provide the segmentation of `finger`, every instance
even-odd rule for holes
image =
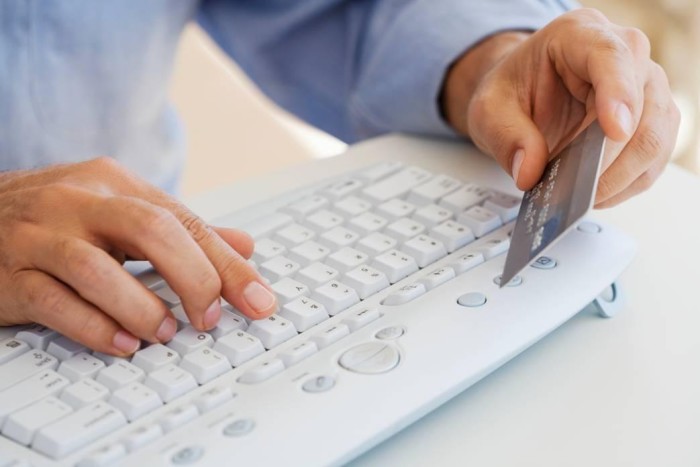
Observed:
[[[491,154],[507,173],[510,173],[519,189],[524,190],[532,188],[540,179],[548,160],[549,152],[546,140],[530,117],[522,108],[517,97],[513,93],[511,86],[504,86],[475,95],[470,105],[468,122],[469,126],[469,134],[473,142],[485,152]],[[496,113],[492,109],[499,109]]]
[[[658,162],[634,181],[631,185],[612,197],[602,202],[595,205],[595,209],[606,209],[617,205],[649,189],[656,181],[660,176],[667,165],[665,161]]]
[[[554,62],[562,72],[562,78],[571,88],[579,85],[581,79],[591,84],[595,93],[595,105],[601,126],[608,137],[614,140],[625,141],[633,134],[640,116],[643,102],[643,89],[644,79],[637,79],[640,64],[633,50],[622,38],[613,31],[607,18],[595,10],[582,9],[565,15],[555,23],[558,27],[572,26],[567,28],[567,34],[557,34],[550,51]]]
[[[600,204],[612,198],[624,190],[659,161],[663,166],[667,163],[674,149],[680,119],[680,115],[673,101],[665,74],[658,65],[653,64],[649,73],[650,78],[645,89],[645,100],[643,114],[636,132],[620,154],[605,172],[600,176],[596,198],[596,204]]]
[[[36,230],[31,239],[34,248],[25,249],[33,266],[60,280],[69,286],[84,299],[111,317],[133,335],[151,342],[167,342],[172,338],[177,330],[177,322],[168,308],[152,293],[130,274],[109,254],[85,241],[74,237],[63,237]]]
[[[184,308],[193,326],[201,330],[210,329],[217,323],[220,312],[219,298],[221,293],[221,282],[214,266],[202,250],[178,221],[169,211],[140,199],[127,197],[109,197],[95,204],[86,222],[92,230],[108,239],[112,244],[121,249],[130,257],[148,259],[181,299]]]
[[[35,270],[25,270],[15,275],[16,302],[33,321],[53,329],[71,339],[97,351],[120,356],[127,356],[138,350],[140,343],[139,339],[124,330],[111,318],[79,297],[66,286],[43,272]]]
[[[214,226],[213,229],[226,243],[237,251],[240,255],[246,259],[250,259],[253,253],[254,247],[254,241],[252,237],[245,232],[235,229]]]

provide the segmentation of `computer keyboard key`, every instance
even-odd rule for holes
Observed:
[[[324,244],[332,249],[336,249],[354,245],[360,237],[359,233],[344,227],[337,227],[321,235],[320,242]]]
[[[329,203],[328,199],[322,196],[317,195],[313,195],[301,199],[292,203],[280,210],[291,215],[298,221],[303,219],[312,213],[326,207]]]
[[[389,161],[380,163],[362,171],[359,176],[364,180],[368,182],[375,182],[396,172],[403,167],[403,163],[396,161]]]
[[[2,434],[7,437],[23,445],[30,445],[35,433],[40,429],[71,413],[74,410],[67,404],[52,396],[37,401],[33,404],[10,415],[5,422],[2,429]]]
[[[87,353],[83,352],[62,362],[59,366],[57,371],[74,382],[87,378],[94,378],[97,373],[105,367],[105,363],[97,358]]]
[[[363,238],[357,243],[356,248],[370,256],[375,256],[395,248],[398,245],[398,241],[394,238],[379,232],[375,232]]]
[[[111,466],[126,456],[127,452],[125,445],[120,443],[117,443],[103,447],[92,453],[77,464],[76,467],[104,467]]]
[[[296,345],[280,353],[278,357],[283,361],[284,365],[288,368],[318,352],[318,347],[316,343],[312,341],[307,341]]]
[[[368,201],[354,196],[349,196],[336,202],[333,207],[336,212],[342,215],[346,218],[350,218],[355,217],[363,213],[368,211],[372,208],[372,204]]]
[[[451,210],[457,213],[465,210],[482,203],[491,195],[490,191],[475,184],[469,183],[460,188],[456,191],[442,198],[438,204]]]
[[[385,298],[381,303],[387,306],[396,306],[405,304],[425,294],[427,290],[424,284],[420,282],[409,284],[401,287]]]
[[[368,255],[354,248],[349,247],[345,247],[330,255],[325,261],[326,264],[342,273],[344,273],[361,265],[366,263],[370,259]]]
[[[324,305],[329,315],[333,316],[360,301],[358,294],[354,289],[338,281],[334,280],[314,290],[311,298]]]
[[[425,285],[426,289],[430,290],[438,286],[455,278],[456,274],[455,270],[450,267],[441,267],[429,273],[418,281],[424,285]]]
[[[307,266],[314,262],[322,261],[332,252],[328,247],[314,241],[309,241],[295,247],[286,255],[291,259],[303,266]]]
[[[286,277],[272,284],[272,288],[276,294],[281,305],[283,305],[296,299],[302,296],[310,296],[310,291],[309,286],[296,280]]]
[[[273,315],[266,318],[253,321],[249,326],[247,332],[252,335],[258,337],[266,349],[271,349],[297,335],[297,331],[292,322],[278,315]]]
[[[320,233],[343,224],[344,220],[342,216],[334,213],[325,209],[324,209],[310,215],[304,219],[304,224],[315,231]]]
[[[489,240],[478,246],[478,250],[482,253],[487,261],[495,257],[508,251],[508,249],[510,246],[510,240],[507,235],[503,235],[495,238],[490,238]]]
[[[320,303],[308,297],[303,296],[296,299],[284,305],[278,314],[282,317],[292,322],[298,332],[303,332],[315,325],[326,320],[329,316],[324,306]]]
[[[131,363],[141,368],[147,373],[154,371],[171,364],[177,365],[180,360],[180,355],[175,351],[162,344],[153,344],[136,352],[132,358]]]
[[[334,279],[338,278],[340,272],[335,269],[322,263],[316,262],[302,269],[297,273],[296,278],[313,289],[318,287]]]
[[[364,197],[376,203],[381,203],[393,198],[401,197],[407,193],[413,188],[428,180],[431,176],[430,172],[417,167],[408,167],[392,175],[363,189],[361,192]]]
[[[129,361],[127,358],[115,356],[113,355],[95,351],[91,354],[95,357],[101,360],[108,366],[119,361],[123,361],[127,362]]]
[[[70,381],[65,377],[56,373],[52,370],[44,370],[7,388],[0,392],[0,426],[1,428],[6,417],[14,412],[30,405],[43,398],[60,393],[61,390],[69,385]]]
[[[433,203],[461,187],[462,183],[458,180],[446,175],[437,175],[425,183],[414,188],[410,192],[407,200],[419,206],[422,206]]]
[[[64,336],[60,336],[49,343],[47,348],[47,352],[62,361],[66,360],[83,352],[88,352],[88,348]]]
[[[315,343],[320,350],[336,342],[350,334],[350,329],[346,324],[340,323],[341,324],[336,324],[327,328],[323,331],[310,337],[311,341]]]
[[[192,374],[200,385],[208,382],[226,372],[232,369],[228,360],[225,356],[213,349],[205,347],[197,350],[184,356],[180,363],[180,367]]]
[[[383,229],[388,223],[387,219],[371,212],[366,212],[349,220],[348,226],[354,230],[366,235]]]
[[[467,252],[460,254],[450,263],[450,267],[456,271],[454,272],[458,275],[464,273],[485,262],[485,259],[483,253],[478,251],[472,252]]]
[[[389,281],[387,277],[382,271],[367,265],[363,265],[346,273],[343,278],[343,282],[355,289],[361,299],[364,299],[373,294],[389,286]]]
[[[419,267],[423,268],[443,257],[447,255],[446,247],[438,240],[425,235],[420,235],[405,242],[401,248],[401,250],[413,257],[417,263]]]
[[[254,238],[259,239],[287,225],[291,224],[294,220],[292,216],[282,213],[272,213],[247,223],[237,226],[237,228],[246,232]]]
[[[0,365],[0,392],[22,381],[46,370],[55,370],[58,366],[59,362],[56,358],[40,350],[31,350],[22,354],[6,363]]]
[[[42,325],[34,324],[18,332],[15,336],[15,338],[28,344],[34,349],[45,350],[50,342],[54,339],[58,338],[60,334],[53,330]]]
[[[162,437],[163,431],[160,425],[146,425],[138,428],[127,436],[122,440],[128,452],[133,452],[141,448]]]
[[[372,307],[373,308],[364,308],[350,312],[343,321],[349,328],[352,333],[363,327],[376,320],[381,316],[377,309]]]
[[[321,189],[322,194],[330,198],[335,200],[343,198],[355,192],[364,186],[363,181],[353,178],[336,181],[330,184]]]
[[[269,238],[263,238],[256,241],[252,258],[258,265],[276,256],[286,254],[287,249],[284,245]]]
[[[272,282],[277,282],[286,277],[294,275],[300,268],[300,264],[285,257],[281,256],[277,256],[261,264],[260,269],[261,274]]]
[[[379,374],[387,372],[391,370],[397,366],[400,360],[400,355],[397,349],[392,346],[379,341],[375,341],[357,345],[349,349],[342,354],[338,361],[339,365],[347,370],[357,373],[364,374]]]
[[[218,387],[214,387],[201,394],[194,402],[200,413],[205,413],[210,411],[215,408],[220,406],[226,402],[233,399],[235,395],[228,386],[220,386]]]
[[[114,407],[101,401],[85,407],[39,430],[36,435],[33,444],[33,449],[54,459],[59,459],[109,434],[127,424],[125,416]]]
[[[118,361],[101,370],[96,377],[96,381],[109,389],[109,390],[114,391],[119,388],[130,383],[143,381],[145,378],[145,373],[143,369],[127,361]]]
[[[475,236],[469,227],[454,221],[449,220],[441,224],[432,228],[429,233],[430,235],[443,243],[449,253],[453,252],[475,240]]]
[[[247,320],[240,315],[233,312],[233,307],[230,305],[224,305],[222,308],[222,312],[217,326],[209,331],[209,334],[216,340],[236,330],[243,330],[247,329]]]
[[[110,395],[109,389],[102,384],[92,379],[84,379],[70,385],[63,390],[60,395],[60,399],[75,409],[77,409],[98,401],[107,399]]]
[[[413,203],[397,198],[388,201],[378,206],[376,210],[379,215],[392,220],[396,220],[400,218],[407,217],[414,213],[416,207]]]
[[[179,305],[181,301],[180,297],[167,285],[165,285],[155,290],[155,294],[170,308]]]
[[[372,265],[386,274],[391,284],[395,283],[413,273],[419,270],[417,262],[413,257],[398,250],[390,250],[374,258]]]
[[[8,338],[0,341],[0,365],[1,365],[9,361],[30,350],[31,348],[28,344],[22,341],[15,338]]]
[[[185,394],[198,387],[197,382],[192,374],[173,364],[170,364],[148,374],[144,384],[157,392],[162,400],[167,403]]]
[[[417,210],[413,215],[414,219],[430,228],[454,218],[454,213],[447,208],[434,204],[429,204]]]
[[[163,402],[157,393],[152,389],[138,382],[134,382],[119,389],[114,392],[108,402],[113,406],[123,412],[127,419],[131,422],[162,406]]]
[[[160,421],[160,424],[164,432],[168,433],[169,432],[182,427],[199,416],[199,411],[195,405],[186,405],[177,408],[164,415]]]
[[[514,220],[517,216],[521,205],[521,198],[498,192],[494,192],[485,202],[483,206],[493,212],[499,214],[504,224]]]
[[[479,206],[475,206],[463,212],[458,217],[458,222],[468,226],[474,233],[477,238],[481,237],[502,226],[502,221],[499,215],[489,210]]]
[[[388,225],[384,233],[396,239],[397,241],[402,242],[406,241],[424,232],[426,230],[426,226],[417,221],[409,218],[402,218]]]
[[[276,232],[274,239],[289,248],[292,248],[307,241],[311,240],[317,235],[314,231],[297,223],[293,223]]]
[[[226,356],[232,366],[236,367],[257,356],[263,353],[265,349],[260,339],[243,331],[236,331],[219,339],[214,346],[215,350]]]
[[[487,301],[487,297],[483,293],[477,292],[470,292],[460,296],[457,301],[459,305],[469,308],[477,308],[485,305]]]
[[[209,333],[197,331],[194,327],[187,326],[173,336],[172,340],[167,343],[167,347],[172,349],[179,354],[183,356],[189,353],[204,347],[212,347],[214,343],[213,337]]]
[[[249,369],[239,377],[237,381],[246,384],[255,384],[266,380],[277,374],[281,373],[285,368],[283,361],[278,358],[263,362]]]

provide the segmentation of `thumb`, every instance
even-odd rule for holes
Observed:
[[[496,99],[489,97],[475,99],[470,106],[469,117],[469,135],[474,143],[483,151],[493,156],[506,172],[511,174],[518,188],[522,190],[527,190],[533,187],[540,179],[549,158],[549,150],[546,140],[531,118],[520,106],[516,97],[501,96]]]

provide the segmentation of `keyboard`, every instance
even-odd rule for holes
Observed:
[[[521,196],[494,162],[463,143],[390,135],[353,146],[344,154],[215,191],[195,201],[195,210],[219,225],[242,228],[257,240],[251,263],[267,279],[279,297],[280,310],[269,318],[252,322],[227,303],[217,328],[201,333],[190,326],[177,296],[152,268],[135,272],[141,281],[164,301],[178,319],[178,332],[169,343],[143,346],[130,360],[94,352],[40,325],[0,329],[0,466],[195,465],[336,465],[348,462],[481,379],[574,316],[616,280],[635,255],[634,241],[613,227],[588,218],[502,289],[500,279]]]

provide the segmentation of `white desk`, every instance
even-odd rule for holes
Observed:
[[[700,466],[700,275],[697,270],[700,259],[700,179],[672,166],[651,191],[614,209],[597,213],[600,218],[621,227],[640,241],[638,257],[621,280],[628,302],[617,318],[605,320],[584,312],[504,367],[416,423],[353,462],[358,466],[394,465],[549,466]],[[196,200],[193,207],[207,218],[220,213],[223,198],[229,207],[253,202],[272,188],[253,182],[236,185],[235,190],[220,190]],[[299,182],[293,177],[276,176],[274,190],[284,191]],[[304,174],[310,181],[329,175],[322,164]],[[358,164],[366,164],[372,155],[360,154]],[[247,192],[246,200],[236,198]]]

